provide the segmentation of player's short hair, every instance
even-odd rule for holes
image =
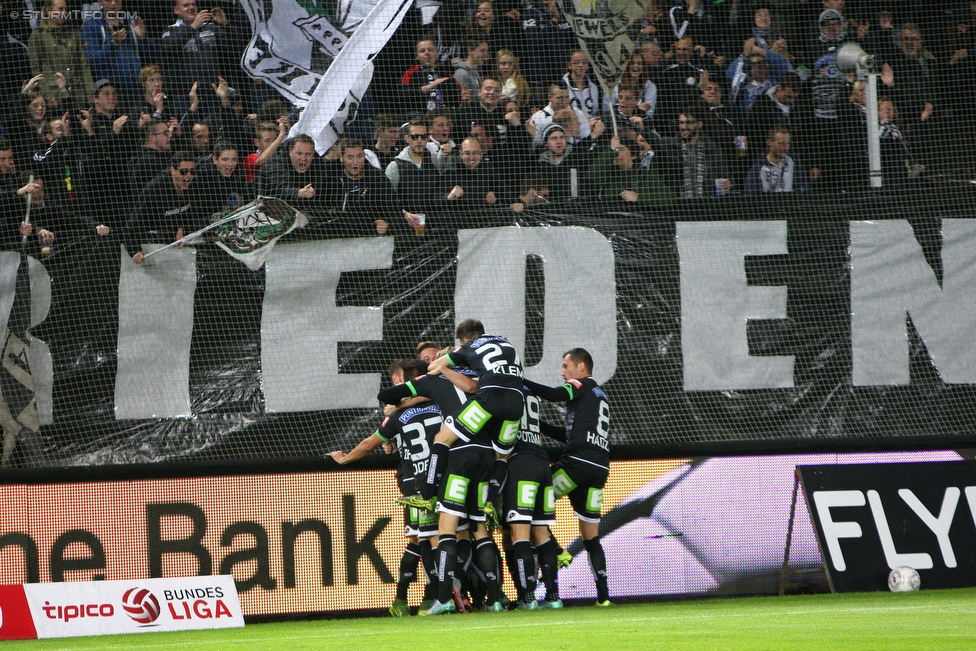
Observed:
[[[555,92],[565,89],[565,86],[559,83],[550,83],[548,90],[548,94],[551,95]]]
[[[777,134],[781,134],[791,135],[791,130],[789,126],[782,124],[781,124],[770,127],[767,133],[767,140],[774,140]]]
[[[259,121],[270,121],[276,123],[279,117],[288,116],[288,108],[282,100],[273,99],[263,103],[259,110]]]
[[[434,341],[429,340],[423,341],[417,344],[415,348],[415,354],[418,359],[420,355],[425,349],[433,348],[438,350],[441,348],[440,344]]]
[[[582,348],[577,347],[571,349],[564,354],[563,357],[569,357],[574,364],[583,363],[587,373],[592,373],[593,367],[593,361],[592,357],[588,351]]]
[[[484,87],[485,83],[490,81],[496,83],[500,86],[502,85],[500,81],[493,77],[488,76],[484,77],[479,85],[479,89]]]
[[[144,136],[148,139],[149,135],[154,135],[158,126],[161,125],[168,127],[168,123],[161,119],[152,119],[142,127]]]
[[[406,360],[402,367],[403,377],[404,381],[408,381],[425,374],[428,372],[428,363],[415,359],[413,360]]]
[[[404,371],[404,366],[414,360],[403,358],[392,360],[387,373],[391,376],[396,373],[400,373]]]
[[[409,133],[409,129],[412,127],[420,126],[429,131],[430,127],[428,119],[425,117],[418,116],[411,119],[404,128],[404,134]]]
[[[461,341],[475,338],[485,334],[484,326],[481,321],[474,319],[466,319],[457,326],[456,333],[456,338]]]
[[[477,49],[482,43],[489,45],[488,41],[484,39],[475,37],[466,40],[466,48],[468,51]]]

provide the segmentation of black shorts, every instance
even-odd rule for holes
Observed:
[[[538,455],[522,453],[511,457],[508,462],[508,475],[504,489],[503,506],[505,513],[505,521],[509,524],[551,525],[555,523],[555,496],[552,484],[552,475],[549,460]]]
[[[487,497],[488,485],[493,470],[495,455],[491,447],[482,443],[459,443],[454,445],[449,452],[446,467],[441,481],[436,509],[437,513],[445,512],[461,518],[466,517],[475,522],[484,522],[483,506]]]
[[[552,479],[556,499],[568,495],[575,514],[582,522],[599,523],[602,506],[603,490],[608,477],[609,470],[601,466],[576,459],[564,457],[553,466]]]
[[[510,453],[517,439],[524,408],[524,398],[522,393],[516,389],[489,387],[478,391],[455,412],[444,418],[444,424],[462,440],[467,443],[476,440],[490,441],[496,452],[503,454]]]

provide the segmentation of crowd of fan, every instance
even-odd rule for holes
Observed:
[[[649,0],[637,47],[618,85],[604,93],[556,0],[418,2],[377,60],[373,81],[342,141],[320,158],[310,136],[288,136],[299,113],[259,80],[246,79],[239,64],[251,28],[238,2],[219,0],[208,10],[193,0],[147,3],[100,0],[89,14],[67,0],[47,0],[40,12],[10,10],[33,1],[2,3],[6,38],[1,76],[8,94],[0,131],[0,206],[6,217],[2,245],[16,245],[24,235],[36,235],[38,245],[50,244],[59,230],[116,231],[138,263],[140,243],[169,242],[206,224],[213,213],[238,207],[259,194],[281,198],[313,217],[311,230],[327,237],[424,231],[425,225],[460,215],[521,211],[527,206],[584,196],[661,210],[680,199],[763,192],[844,192],[868,187],[865,81],[837,69],[836,52],[842,43],[857,42],[878,60],[883,175],[887,187],[915,184],[920,176],[970,173],[975,117],[972,99],[975,4],[825,0],[786,2]],[[21,223],[30,204],[31,224]]]

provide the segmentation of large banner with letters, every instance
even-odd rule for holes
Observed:
[[[455,323],[472,316],[519,347],[528,378],[557,385],[562,352],[580,345],[593,353],[595,378],[604,385],[613,405],[612,445],[618,454],[671,456],[844,447],[967,446],[976,440],[976,217],[970,194],[946,195],[919,200],[766,198],[690,203],[667,215],[610,211],[609,206],[584,203],[519,216],[502,210],[464,221],[493,227],[458,230],[432,216],[425,236],[312,239],[315,223],[280,240],[263,268],[253,272],[209,245],[167,251],[138,266],[106,238],[91,247],[68,247],[31,266],[30,342],[13,338],[4,354],[5,431],[19,427],[15,461],[31,466],[316,456],[360,440],[379,422],[376,397],[391,359],[408,357],[421,339],[451,344]],[[0,308],[16,315],[25,295],[15,252],[0,261]],[[37,396],[34,411],[16,421],[27,401],[15,398],[29,388]],[[549,406],[543,417],[556,422],[562,415]]]

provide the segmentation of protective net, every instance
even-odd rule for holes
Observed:
[[[605,2],[318,0],[103,0],[99,3],[26,0],[3,3],[0,79],[4,102],[0,148],[0,328],[4,333],[0,379],[3,465],[32,467],[317,456],[361,440],[381,419],[377,398],[392,359],[415,357],[418,341],[452,345],[456,323],[473,317],[517,345],[529,379],[556,386],[565,350],[587,348],[614,407],[611,440],[617,454],[642,456],[849,447],[962,446],[972,443],[976,412],[976,223],[973,208],[974,83],[972,3],[786,2],[612,0]],[[556,407],[545,407],[545,420],[563,419]]]

